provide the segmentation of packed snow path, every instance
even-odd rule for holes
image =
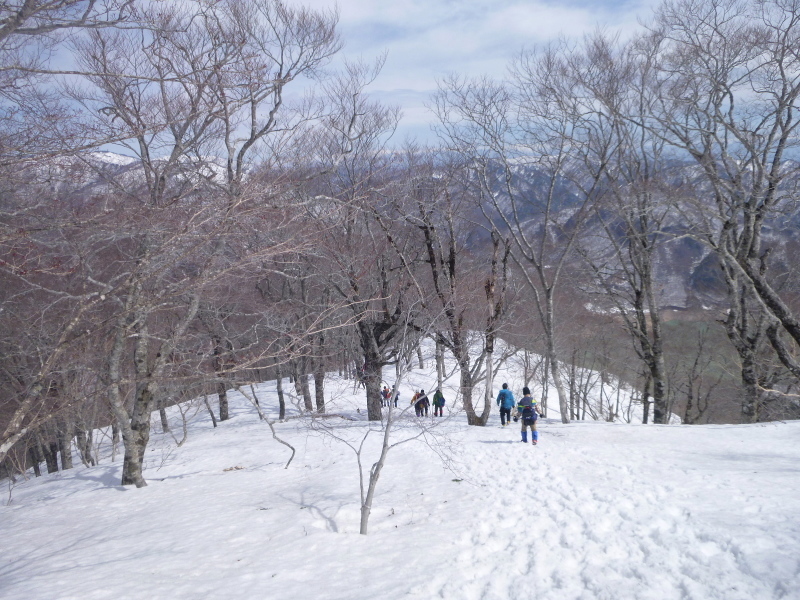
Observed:
[[[702,427],[637,427],[582,423],[565,426],[552,423],[543,426],[539,446],[519,442],[518,426],[488,429],[477,444],[464,444],[465,458],[473,483],[484,491],[480,509],[459,531],[455,564],[448,565],[432,582],[413,591],[415,596],[472,599],[629,599],[676,600],[800,598],[800,521],[791,507],[797,507],[800,489],[799,428],[778,425]],[[795,446],[789,454],[776,453],[769,437],[771,432]]]
[[[542,422],[540,445],[520,444],[518,426],[498,427],[496,414],[487,428],[467,427],[462,414],[445,421],[428,443],[412,442],[392,450],[375,498],[368,537],[359,535],[358,481],[352,452],[328,438],[310,433],[295,421],[276,425],[280,434],[299,451],[289,470],[283,469],[288,454],[246,403],[233,399],[233,419],[214,430],[202,416],[192,423],[188,443],[177,449],[170,436],[155,434],[148,454],[147,489],[119,488],[119,459],[90,469],[82,467],[18,484],[0,506],[0,597],[4,600],[278,598],[282,600],[374,600],[446,598],[456,600],[570,599],[745,600],[800,599],[800,422],[748,426],[659,426]],[[445,470],[437,452],[452,461]]]

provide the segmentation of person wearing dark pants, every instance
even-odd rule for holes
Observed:
[[[415,408],[416,416],[420,417],[424,415],[426,418],[428,414],[430,402],[424,390],[420,390],[419,394],[417,395],[415,400],[411,400],[414,404]]]
[[[508,388],[508,384],[503,382],[502,388],[497,397],[497,403],[500,408],[501,425],[504,427],[510,423],[510,415],[515,402],[513,394]]]
[[[437,389],[433,396],[434,416],[443,417],[443,408],[445,404],[445,399],[440,389]]]

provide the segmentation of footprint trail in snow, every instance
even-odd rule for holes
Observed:
[[[455,564],[444,564],[425,586],[411,591],[412,597],[506,600],[538,598],[568,599],[637,599],[648,600],[789,598],[799,589],[796,572],[793,582],[777,579],[773,585],[764,579],[764,573],[747,573],[758,566],[757,557],[746,556],[747,535],[731,530],[723,540],[705,516],[715,510],[684,491],[685,472],[665,459],[660,463],[599,441],[596,453],[586,457],[586,443],[576,447],[570,443],[572,436],[594,433],[591,428],[550,423],[542,427],[540,445],[521,444],[517,429],[487,428],[482,442],[463,445],[463,459],[469,471],[466,476],[477,487],[476,500],[481,504],[454,535],[457,550]],[[712,477],[702,484],[723,491],[731,483]],[[641,461],[654,461],[651,469],[641,469]]]

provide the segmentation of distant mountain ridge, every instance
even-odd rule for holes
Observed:
[[[665,220],[661,231],[664,238],[657,250],[655,265],[656,280],[661,284],[659,290],[661,308],[679,310],[711,308],[724,308],[727,296],[725,282],[715,253],[694,231],[686,216],[688,211],[675,209]],[[800,253],[800,203],[790,198],[781,210],[765,221],[762,232],[764,250],[770,248],[770,271],[775,274],[789,272]],[[551,183],[549,175],[531,165],[512,166],[511,186],[517,196],[516,217],[531,228],[541,227],[543,206]],[[560,224],[567,228],[584,200],[575,182],[563,176],[552,182],[553,196],[552,207]],[[502,209],[510,222],[515,222],[512,205],[499,164],[494,174],[495,185],[491,189],[496,205]],[[679,188],[680,182],[692,181],[696,189],[703,187],[695,183],[698,179],[697,166],[690,163],[674,163],[670,168],[675,187],[675,197],[682,193]],[[591,235],[586,235],[581,239],[595,255],[610,257],[609,252],[596,242],[592,248]],[[610,210],[602,210],[603,219],[619,232],[617,242],[623,239],[623,227],[621,221],[614,227],[613,215]],[[488,242],[488,234],[476,228],[469,240],[470,246]],[[587,217],[585,225],[590,233],[602,227],[596,213]],[[575,267],[582,260],[576,255],[572,260]],[[482,220],[483,216],[476,210],[475,219]],[[800,163],[791,163],[791,168],[798,169]],[[664,202],[676,200],[665,197]]]
[[[661,233],[667,238],[658,248],[656,262],[656,278],[659,283],[660,306],[665,309],[683,310],[709,308],[724,308],[726,297],[725,285],[716,256],[711,248],[694,236],[683,212],[675,210],[666,221]],[[136,158],[107,151],[95,151],[67,159],[63,158],[49,161],[45,170],[52,189],[69,185],[73,194],[82,194],[110,182],[134,185],[141,168]],[[800,203],[793,199],[783,212],[765,221],[763,232],[763,248],[770,248],[771,269],[774,273],[789,272],[800,253]],[[512,166],[511,186],[518,196],[517,217],[530,228],[541,226],[541,210],[551,182],[548,174],[530,163]],[[553,208],[560,223],[567,227],[582,203],[582,197],[575,182],[561,175],[553,183]],[[490,174],[496,182],[491,191],[497,204],[513,223],[512,203],[498,164]],[[690,163],[675,163],[670,167],[677,194],[679,182],[698,180],[697,166]],[[210,157],[202,159],[202,164],[192,164],[191,169],[206,168],[211,179],[222,178],[222,162]],[[467,246],[478,247],[488,242],[486,229],[476,227],[467,238]],[[588,218],[585,225],[591,231],[601,227],[596,213]],[[478,222],[484,220],[480,210],[475,208],[471,218]],[[572,260],[576,269],[581,261],[576,255]],[[607,220],[611,213],[604,210],[603,215]],[[589,250],[602,253],[602,247]],[[791,163],[790,167],[797,168],[800,163]]]

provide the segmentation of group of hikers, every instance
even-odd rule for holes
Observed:
[[[394,385],[391,390],[385,384],[381,391],[381,407],[389,407],[392,401],[392,397],[394,396],[394,406],[397,407],[398,403],[399,393]]]
[[[497,403],[500,408],[501,427],[507,427],[512,421],[521,423],[521,442],[528,443],[528,428],[531,432],[531,443],[537,446],[538,440],[537,421],[541,411],[538,402],[534,400],[528,387],[523,387],[523,397],[517,403],[507,383],[503,383],[502,388],[497,397]],[[423,388],[415,392],[411,400],[417,417],[428,416],[431,403]],[[381,407],[389,407],[394,401],[394,407],[398,406],[399,391],[394,387],[390,390],[387,384],[381,390]],[[433,398],[434,416],[442,417],[445,404],[445,399],[440,389],[436,389]]]
[[[527,432],[529,427],[531,431],[531,441],[533,445],[537,445],[538,441],[537,421],[540,413],[540,409],[538,404],[532,397],[529,387],[523,387],[523,397],[519,402],[515,404],[515,399],[507,383],[503,383],[502,388],[497,397],[497,403],[500,408],[501,427],[505,427],[510,424],[513,411],[513,418],[514,422],[521,421],[521,442],[528,443]]]
[[[420,391],[415,393],[412,398],[411,403],[415,409],[416,417],[427,416],[431,402],[423,389],[420,389]],[[442,417],[445,404],[445,399],[440,389],[437,389],[434,394],[433,398],[434,416]]]
[[[415,392],[411,400],[411,404],[415,409],[416,417],[428,416],[431,403],[423,388],[419,392]],[[384,385],[381,391],[381,407],[389,407],[394,397],[394,407],[398,406],[399,391],[393,386],[391,391],[387,385]],[[445,404],[445,399],[443,393],[438,388],[433,395],[434,416],[442,417]]]

